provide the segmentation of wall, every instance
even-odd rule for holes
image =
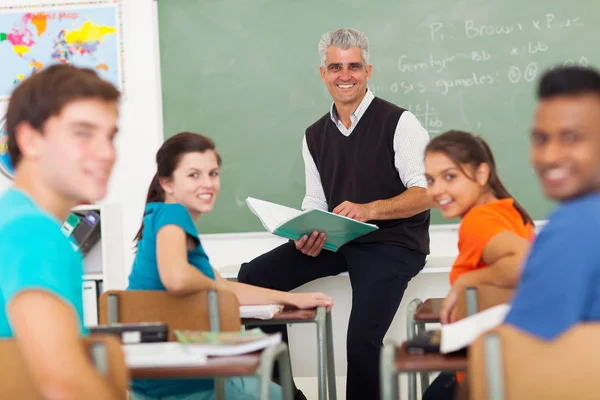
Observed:
[[[131,265],[133,257],[131,250],[131,241],[140,223],[147,187],[155,171],[154,154],[162,142],[162,113],[159,87],[160,87],[157,37],[158,33],[155,10],[156,0],[127,0],[122,2],[123,34],[125,55],[124,59],[125,87],[125,94],[121,105],[120,130],[116,143],[118,154],[118,160],[113,172],[108,194],[103,202],[122,204],[123,230],[125,240],[124,265]],[[1,4],[11,6],[52,3],[50,1],[30,0],[3,0]],[[3,176],[0,179],[0,190],[10,186],[10,181]],[[0,101],[0,114],[4,114],[8,103]]]

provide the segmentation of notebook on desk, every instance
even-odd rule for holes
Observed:
[[[248,197],[246,201],[249,208],[260,220],[265,228],[272,233],[287,239],[297,240],[316,231],[326,233],[326,241],[323,248],[327,250],[335,252],[343,245],[355,239],[378,229],[376,225],[361,222],[325,211],[314,209],[302,211],[270,202]]]
[[[257,328],[247,331],[231,332],[215,332],[180,330],[175,330],[174,334],[180,344],[185,345],[188,351],[211,356],[231,356],[245,354],[255,352],[281,343],[281,333],[266,334]]]
[[[160,343],[125,344],[121,346],[125,356],[126,365],[130,368],[174,367],[196,366],[202,365],[207,362],[207,356],[200,352],[191,352],[183,345],[177,342],[164,342]]]
[[[273,319],[275,315],[283,310],[283,306],[276,304],[271,304],[267,305],[252,305],[240,306],[240,318],[249,318],[265,320]]]

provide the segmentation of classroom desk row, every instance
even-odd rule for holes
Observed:
[[[228,291],[216,290],[180,297],[172,296],[163,291],[109,291],[102,294],[99,304],[100,323],[104,324],[161,321],[167,323],[169,330],[169,339],[174,341],[173,331],[181,330],[239,331],[242,325],[250,325],[312,323],[316,325],[317,337],[317,356],[319,367],[318,382],[319,400],[336,400],[335,373],[333,359],[333,341],[330,315],[323,306],[309,310],[285,309],[269,320],[262,320],[250,318],[240,318],[239,305],[234,294]],[[260,399],[268,399],[273,367],[276,360],[280,367],[280,378],[285,400],[292,399],[292,388],[291,365],[286,343],[282,343],[259,352],[232,357],[209,357],[207,362],[201,365],[135,368],[130,370],[132,378],[151,378],[158,379],[181,378],[215,378],[217,399],[224,399],[224,382],[221,378],[232,376],[255,376],[260,380]],[[151,302],[155,307],[141,307]]]
[[[268,324],[315,323],[317,334],[317,378],[319,399],[336,399],[335,382],[335,364],[333,356],[333,339],[331,319],[331,314],[321,310],[287,310],[277,316],[272,320],[244,320],[242,324],[262,325]],[[265,369],[271,369],[266,364],[271,364],[275,354],[269,356],[267,361],[261,353],[257,353],[234,357],[226,357],[210,358],[206,364],[192,367],[133,368],[130,372],[132,378],[152,378],[165,379],[178,377],[183,378],[198,377],[196,378],[234,376],[267,375]],[[425,267],[421,273],[447,273],[454,257],[430,257]],[[217,269],[225,279],[235,280],[239,269],[239,265]],[[113,317],[104,322],[128,322]],[[104,304],[101,300],[100,307],[111,308],[110,304]],[[347,272],[339,276],[348,276]],[[117,308],[112,304],[113,312]],[[267,380],[262,386],[267,387]],[[218,391],[223,390],[218,385]],[[105,314],[104,319],[108,318]]]

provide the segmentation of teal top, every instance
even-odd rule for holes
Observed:
[[[21,292],[30,289],[44,290],[56,296],[72,307],[77,316],[80,334],[88,334],[83,324],[82,287],[82,258],[78,250],[74,249],[61,230],[61,222],[40,208],[23,192],[12,187],[0,195],[0,253],[2,257],[0,264],[0,338],[11,338],[13,334],[7,312],[7,307],[15,296]]]
[[[156,255],[156,242],[157,234],[162,227],[169,225],[179,226],[185,233],[197,243],[196,247],[188,252],[188,262],[211,279],[215,279],[215,275],[208,258],[200,242],[198,233],[189,213],[183,205],[176,203],[170,203],[155,202],[147,204],[143,221],[142,239],[138,242],[137,252],[129,279],[129,290],[166,290],[160,279]],[[172,380],[133,380],[132,387],[135,392],[152,397],[160,397],[189,394],[204,391],[212,391],[214,387],[213,379],[174,379]]]

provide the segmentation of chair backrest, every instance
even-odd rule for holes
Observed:
[[[112,295],[112,301],[116,301],[117,323],[164,322],[168,325],[169,333],[169,340],[175,340],[173,334],[174,330],[211,330],[209,307],[209,291],[204,291],[184,296],[174,296],[165,291],[146,291],[128,290],[124,291],[113,290],[102,293],[100,297],[99,306],[99,323],[104,324],[109,324],[109,299]],[[220,331],[239,331],[241,327],[241,321],[239,311],[239,303],[234,293],[227,290],[217,290]]]
[[[16,340],[12,339],[0,340],[0,377],[0,399],[27,399],[37,400],[42,398],[18,347]],[[90,359],[93,346],[101,346],[100,349],[104,349],[104,356],[106,371],[106,378],[118,393],[122,393],[124,399],[126,398],[129,382],[129,375],[119,341],[114,338],[102,335],[83,339],[84,343],[90,352]]]
[[[457,299],[454,316],[455,320],[460,320],[475,312],[480,312],[497,305],[510,302],[514,293],[515,288],[502,288],[486,284],[477,284],[461,292]]]
[[[578,324],[552,341],[544,341],[506,324],[494,329],[483,335],[469,348],[469,399],[494,400],[567,399],[590,400],[598,398],[600,391],[600,369],[598,365],[600,357],[600,323]]]

